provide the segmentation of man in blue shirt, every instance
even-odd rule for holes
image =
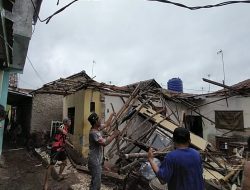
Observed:
[[[153,170],[156,174],[160,181],[168,184],[168,190],[204,190],[204,182],[202,174],[203,173],[202,164],[202,160],[199,153],[195,149],[189,148],[190,142],[191,142],[190,138],[190,134],[188,130],[184,128],[180,127],[174,130],[173,134],[173,138],[175,149],[166,155],[164,159],[161,163],[160,168],[154,163],[153,158],[154,158],[152,149],[149,150],[148,155],[148,159],[151,165]]]

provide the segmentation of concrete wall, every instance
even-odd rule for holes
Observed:
[[[119,111],[124,104],[121,98],[117,96],[111,96],[105,95],[105,102],[104,104],[105,108],[104,106],[105,113],[104,111],[105,115],[105,122],[108,119],[110,115],[113,111],[111,106],[111,102],[113,106],[116,113]],[[124,98],[125,102],[127,98]]]
[[[73,135],[71,135],[71,139],[72,139],[74,145],[79,153],[82,153],[83,157],[87,158],[88,154],[89,142],[88,137],[89,139],[89,131],[91,127],[91,126],[87,119],[90,114],[90,102],[95,102],[95,112],[100,115],[101,115],[101,109],[100,92],[96,90],[92,89],[85,89],[87,90],[82,90],[77,92],[74,94],[64,97],[63,104],[63,115],[66,116],[68,115],[68,108],[73,107],[75,107],[75,117],[74,124],[75,122],[74,131],[75,131]]]
[[[102,107],[104,114],[105,121],[107,121],[110,115],[113,111],[111,106],[111,102],[113,106],[116,113],[121,109],[124,104],[121,98],[122,97],[116,96],[112,96],[104,95],[104,103]],[[113,146],[113,143],[112,143],[108,145],[104,148],[104,155],[106,154],[109,149]],[[125,123],[119,126],[119,130],[122,130],[125,125]],[[126,101],[127,98],[122,98]],[[104,120],[103,121],[104,123]]]
[[[30,132],[34,132],[50,130],[52,120],[57,120],[61,121],[62,120],[63,108],[63,96],[59,95],[47,94],[35,94],[33,97],[32,105],[31,124],[31,128]]]
[[[27,37],[31,38],[32,34],[32,24],[33,16],[35,13],[33,5],[31,1],[32,0],[18,0],[13,4],[13,8],[12,13],[7,11],[6,10],[5,15],[6,17],[14,22],[13,29],[13,33],[16,34]],[[36,7],[37,4],[37,0],[33,0],[33,1]]]
[[[185,112],[186,115],[190,115],[191,114],[190,111],[187,111],[187,107],[181,104],[176,103],[172,101],[166,101],[166,103],[167,111],[166,116],[169,116],[170,114],[170,119],[176,123],[177,124],[179,124],[179,120],[180,122],[182,115],[183,117],[182,113]]]
[[[31,0],[18,0],[13,4],[13,8],[12,12],[6,11],[5,12],[5,16],[9,19],[13,21],[13,48],[12,57],[13,61],[11,65],[9,66],[14,70],[20,72],[23,70],[27,53],[29,44],[32,34],[32,26],[33,16],[36,14],[32,3]],[[38,0],[33,0],[35,6],[40,6],[40,2],[36,1]],[[39,9],[36,10],[39,12]]]
[[[222,100],[218,102],[212,103],[200,108],[200,112],[212,120],[215,121],[215,110],[220,111],[243,111],[243,115],[245,132],[238,132],[230,133],[229,135],[236,134],[244,136],[249,136],[250,134],[250,97],[236,97],[238,96],[234,97],[228,98],[228,108],[227,105],[226,100]],[[229,130],[218,130],[216,129],[214,124],[204,119],[203,118],[204,126],[203,130],[204,136],[204,138],[211,142],[212,143],[214,143],[215,137],[215,135],[220,135],[228,131]],[[206,102],[210,102],[220,98],[208,98],[204,101]]]
[[[66,117],[68,116],[68,108],[75,108],[74,127],[74,134],[72,135],[70,135],[74,145],[79,153],[80,152],[81,152],[83,144],[83,133],[84,119],[83,115],[84,109],[84,90],[80,90],[82,91],[79,91],[74,94],[67,96],[63,98],[63,116]]]

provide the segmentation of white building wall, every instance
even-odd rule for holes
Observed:
[[[223,100],[213,103],[207,105],[202,107],[199,109],[201,114],[207,117],[213,121],[215,121],[215,111],[243,111],[244,127],[246,130],[246,132],[237,132],[238,135],[249,135],[248,131],[250,131],[250,97],[246,97],[238,96],[240,97],[235,96],[237,97],[232,97],[227,99],[228,103],[228,107],[226,100]],[[203,118],[204,126],[203,130],[204,136],[204,138],[213,143],[216,135],[221,135],[229,130],[223,130],[219,129],[219,130],[216,129],[214,124],[204,119]],[[222,97],[216,97],[212,98],[206,98],[205,103],[213,101],[217,99],[220,99]],[[232,133],[228,134],[232,136]]]
[[[118,112],[124,104],[121,98],[122,97],[115,96],[111,96],[105,95],[105,120],[107,120],[112,112],[113,112],[111,105],[111,102],[113,106],[116,113],[118,113]],[[127,98],[122,98],[126,101]]]
[[[121,109],[124,104],[121,98],[122,97],[116,96],[111,96],[105,95],[104,106],[103,104],[104,108],[105,121],[107,121],[110,115],[113,111],[111,106],[111,102],[114,108],[116,114],[117,113],[118,113],[120,109]],[[104,153],[105,155],[108,149],[109,150],[111,146],[112,148],[113,143],[111,143],[111,144],[106,147],[105,146]],[[122,129],[124,126],[124,124],[121,124],[123,125],[119,126],[119,130],[123,130]],[[126,98],[122,98],[126,101],[128,99]]]

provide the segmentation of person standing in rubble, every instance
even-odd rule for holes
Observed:
[[[89,133],[89,148],[88,163],[88,167],[90,171],[91,175],[91,179],[90,190],[100,190],[101,186],[101,175],[102,171],[103,155],[103,147],[111,143],[113,139],[119,135],[119,130],[115,130],[112,134],[112,135],[106,138],[104,138],[103,133],[104,130],[108,130],[110,127],[112,119],[115,113],[112,113],[107,121],[103,124],[101,124],[101,120],[100,119],[96,113],[92,113],[88,118],[88,120],[92,126]]]
[[[58,177],[58,180],[62,180],[63,178],[62,173],[67,164],[66,156],[66,152],[65,148],[66,144],[66,140],[70,126],[71,126],[71,121],[69,118],[65,118],[64,120],[63,118],[63,123],[62,125],[57,127],[56,130],[56,132],[53,136],[53,140],[51,149],[50,160],[50,164],[47,170],[45,177],[44,190],[47,190],[48,188],[48,176],[51,175],[52,170],[55,170],[54,165],[55,165],[57,161],[61,161]]]
[[[191,141],[190,138],[190,133],[186,128],[179,127],[174,130],[173,135],[173,139],[175,150],[174,150],[167,154],[159,167],[157,165],[153,160],[154,156],[153,155],[153,150],[150,148],[148,152],[148,159],[150,163],[153,170],[160,181],[168,184],[168,190],[204,190],[203,169],[202,164],[202,160],[200,154],[196,150],[189,147]]]

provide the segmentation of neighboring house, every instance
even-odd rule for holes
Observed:
[[[152,98],[148,103],[153,110],[157,111],[161,111],[161,114],[173,122],[176,126],[186,126],[193,133],[207,140],[215,145],[215,135],[220,135],[229,130],[217,129],[221,119],[216,119],[218,114],[225,111],[231,111],[226,114],[236,114],[234,118],[235,122],[237,115],[238,120],[235,124],[240,124],[242,128],[248,128],[250,123],[249,118],[249,94],[247,85],[233,86],[235,91],[226,92],[220,91],[214,93],[197,95],[173,92],[173,91],[162,89],[160,85],[153,79],[140,82],[140,87],[144,93],[144,100],[153,96],[155,89],[155,94],[161,94],[160,97]],[[57,95],[60,102],[60,95],[64,102],[58,105],[63,105],[62,116],[72,118],[71,139],[78,152],[87,157],[89,144],[88,139],[89,131],[91,127],[87,119],[91,112],[95,112],[100,115],[102,121],[107,120],[109,116],[113,111],[112,104],[116,113],[119,111],[139,83],[135,83],[130,85],[119,87],[96,82],[92,79],[83,71],[64,79],[62,78],[44,85],[43,87],[34,91],[35,94],[50,96]],[[31,124],[31,132],[35,129],[42,128],[41,121],[37,121],[37,124]],[[144,120],[140,117],[136,117],[132,124],[136,126]],[[53,106],[47,107],[44,103],[44,109],[53,111]],[[133,103],[135,107],[141,104],[140,99]],[[151,95],[146,93],[151,90]],[[235,129],[233,124],[230,129]],[[227,92],[227,99],[224,97]],[[52,120],[52,116],[47,120]],[[245,81],[243,84],[250,83]],[[57,107],[59,113],[60,107]],[[234,131],[230,134],[236,134]],[[107,146],[106,150],[110,149]],[[229,106],[227,108],[227,101]]]
[[[18,0],[14,1],[8,0],[0,0],[0,88],[0,104],[6,106],[7,100],[8,89],[9,79],[9,74],[12,72],[22,72],[23,70],[27,54],[29,44],[32,34],[32,24],[36,24],[37,18],[42,0],[32,0],[34,1],[26,0]],[[0,131],[0,156],[2,151],[3,129],[1,126]],[[0,125],[3,126],[3,121]]]
[[[201,107],[199,112],[214,121],[216,123],[212,123],[207,120],[204,120],[204,137],[214,143],[215,136],[220,136],[226,134],[223,136],[233,136],[238,137],[237,141],[241,140],[243,143],[250,135],[250,79],[248,79],[232,86],[228,89],[223,90],[216,92],[212,94],[208,94],[203,102],[203,103],[207,105]],[[210,104],[209,102],[215,102]]]
[[[112,113],[114,108],[115,112],[118,112],[123,105],[130,94],[138,84],[138,83],[133,84],[121,87],[99,83],[93,80],[83,71],[62,80],[62,78],[45,85],[41,88],[34,91],[36,93],[42,94],[40,93],[63,95],[63,116],[71,118],[72,122],[72,128],[70,132],[72,141],[78,152],[82,154],[86,158],[88,154],[88,149],[89,145],[88,140],[89,131],[91,127],[87,119],[91,112],[95,112],[100,116],[103,121],[107,120],[110,114]],[[160,88],[160,85],[156,81],[152,79],[152,80],[143,81],[144,86],[155,88]],[[111,102],[113,106],[112,109]],[[140,86],[143,88],[143,85]]]
[[[79,73],[63,79],[62,78],[51,82],[44,85],[40,88],[31,92],[33,96],[32,108],[31,127],[31,133],[34,132],[49,131],[51,127],[51,121],[62,121],[63,117],[68,117],[68,112],[64,114],[63,107],[64,97],[77,91],[74,88],[74,81],[72,85],[72,80],[76,80],[84,78],[85,80],[85,75],[89,79],[91,78],[85,74],[85,71]],[[73,115],[70,115],[72,119],[72,131],[74,131],[73,127],[75,126]],[[77,85],[78,88],[78,82]]]
[[[38,93],[32,92],[32,99],[31,112],[30,129],[29,133],[43,132],[50,131],[51,127],[51,122],[54,121],[62,121],[63,100],[63,96],[62,95]]]
[[[217,140],[221,138],[225,138],[230,137],[234,141],[239,141],[246,142],[246,140],[250,135],[250,78],[237,84],[218,91],[213,93],[196,95],[184,94],[183,93],[176,96],[171,96],[171,99],[175,101],[181,103],[177,106],[180,111],[178,112],[184,111],[185,115],[184,124],[194,133],[200,136],[207,140],[218,148],[218,144]]]
[[[86,84],[87,81],[94,81],[83,71],[64,79],[62,78],[44,85],[40,88],[32,92],[34,95],[34,99],[38,94],[39,98],[33,104],[36,108],[32,112],[32,121],[31,130],[34,131],[43,127],[48,130],[49,130],[48,124],[53,120],[58,120],[62,121],[63,117],[67,117],[71,118],[72,122],[72,127],[70,132],[72,135],[73,142],[76,147],[78,147],[78,151],[81,152],[82,150],[82,144],[84,131],[86,127],[83,126],[87,124],[87,120],[83,113],[88,110],[90,105],[89,102],[92,97],[92,101],[97,102],[94,106],[98,113],[99,105],[99,95],[98,91],[94,90],[88,90]],[[39,116],[39,112],[43,112],[43,116],[48,116],[44,118],[47,124],[46,126],[42,126],[43,121],[35,119]],[[39,106],[35,106],[36,102],[43,103],[43,109]],[[46,97],[51,97],[49,101],[46,104]],[[54,107],[54,103],[57,103],[56,107]],[[52,97],[55,97],[54,101]],[[55,114],[51,114],[52,111]],[[48,112],[46,111],[51,110]]]

